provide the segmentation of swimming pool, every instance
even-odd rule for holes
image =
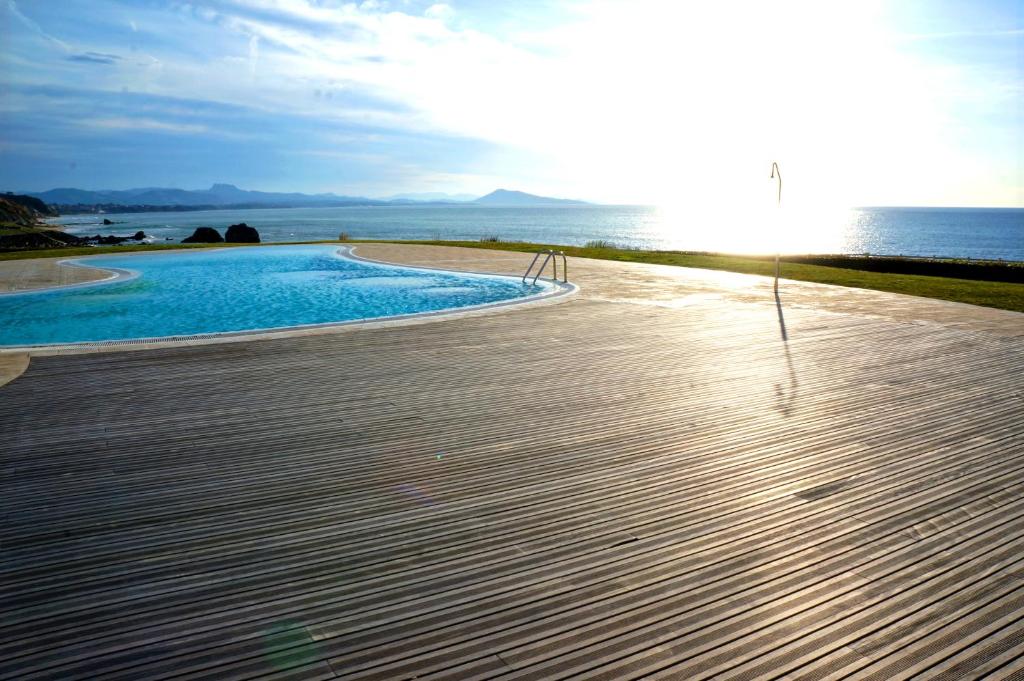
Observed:
[[[68,262],[113,270],[113,279],[86,285],[0,295],[0,346],[14,346],[163,338],[298,327],[424,313],[486,305],[552,293],[557,288],[548,281],[525,285],[517,278],[393,266],[353,259],[337,246],[329,245],[242,247],[184,252],[93,256]]]

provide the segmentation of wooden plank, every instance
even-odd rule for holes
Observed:
[[[801,669],[816,674],[903,668],[940,674],[1012,672],[1020,645],[1014,578],[994,571],[1014,564],[1024,529],[1018,509],[1024,482],[1023,340],[807,309],[785,311],[790,342],[781,344],[774,306],[710,302],[678,309],[580,298],[561,305],[433,324],[221,346],[37,358],[23,377],[3,387],[0,532],[0,675],[21,678],[333,678],[549,676],[575,670],[609,678],[641,673],[747,675]],[[937,657],[932,642],[971,631]]]

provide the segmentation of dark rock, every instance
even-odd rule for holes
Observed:
[[[198,227],[192,235],[182,240],[182,243],[219,243],[224,241],[224,238],[214,229],[210,227]]]
[[[81,237],[63,232],[58,230],[46,230],[44,233],[47,237],[64,245],[78,246],[87,244],[87,241]]]
[[[103,225],[110,225],[114,224],[112,221],[106,218],[104,218],[102,222]]]
[[[127,237],[119,237],[114,235],[102,236],[97,236],[97,243],[103,245],[118,245],[129,239]]]
[[[0,235],[0,251],[32,250],[70,246],[83,245],[87,242],[79,237],[55,230],[37,230],[35,231],[26,231],[14,234]]]
[[[258,231],[254,228],[249,226],[245,223],[228,226],[225,236],[225,241],[231,243],[260,243],[260,239]]]
[[[147,237],[141,229],[132,236],[101,235],[97,234],[91,236],[75,237],[68,235],[64,235],[76,241],[72,242],[81,245],[91,244],[108,245],[118,245],[130,240],[141,241]]]

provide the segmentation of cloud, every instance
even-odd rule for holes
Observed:
[[[126,60],[103,51],[122,49],[110,39],[115,26],[131,41],[123,12],[80,12],[81,31],[54,21],[74,49],[48,35],[7,0],[8,7],[39,35],[67,47],[67,54],[34,59],[37,50],[19,52],[12,78],[28,82],[79,86],[67,61],[118,66],[93,69],[89,86],[112,97],[137,92],[176,100],[182,108],[206,106],[290,119],[293,129],[318,134],[333,126],[359,135],[384,131],[413,140],[470,140],[459,148],[480,177],[499,171],[510,178],[534,178],[533,190],[621,201],[681,200],[682,196],[707,196],[709,201],[729,201],[761,182],[772,159],[783,161],[789,196],[829,197],[856,190],[865,202],[888,202],[895,187],[955,192],[969,167],[1019,180],[1011,165],[965,162],[984,136],[989,147],[1014,147],[1005,120],[978,119],[978,112],[999,116],[1021,91],[1019,77],[1006,81],[1006,70],[927,58],[927,40],[879,30],[879,2],[820,3],[809,0],[725,0],[721,3],[589,0],[513,12],[465,3],[456,16],[448,3],[286,0],[138,3],[130,20],[152,37]],[[231,116],[215,120],[137,111],[126,102],[122,108],[101,113],[109,129],[144,129],[199,135],[237,128]],[[936,40],[947,27],[975,36],[970,25],[928,23]],[[29,14],[51,29],[36,5]],[[281,143],[304,144],[301,133]]]
[[[256,35],[252,35],[249,41],[249,69],[251,77],[255,77],[259,56],[259,44],[260,38]]]
[[[57,45],[66,51],[70,51],[68,44],[54,37],[42,29],[38,24],[27,17],[19,10],[17,3],[13,0],[8,0],[7,5],[8,11],[15,16],[18,20],[32,31],[41,37]]]
[[[430,18],[445,21],[451,18],[454,14],[454,9],[449,5],[445,3],[436,3],[427,8],[424,13],[424,16]]]
[[[1024,35],[1024,29],[1010,29],[1008,30],[970,31],[956,31],[925,33],[912,33],[898,34],[894,37],[901,40],[914,41],[943,40],[974,38],[990,38],[994,39],[1005,38],[1018,38]]]
[[[163,132],[181,134],[203,134],[211,131],[207,125],[173,122],[150,118],[138,117],[110,117],[104,118],[83,119],[79,121],[80,125],[87,127],[111,130],[135,130]]]
[[[111,54],[95,52],[86,52],[84,53],[76,54],[66,57],[66,60],[75,62],[101,64],[114,64],[122,60],[120,56]]]

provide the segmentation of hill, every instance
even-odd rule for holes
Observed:
[[[212,207],[245,205],[258,206],[286,206],[371,205],[383,203],[362,197],[341,196],[330,193],[310,195],[299,193],[264,192],[244,190],[230,184],[215,184],[205,190],[186,190],[174,188],[139,188],[124,190],[84,190],[73,188],[59,188],[41,192],[25,192],[49,204],[65,206],[92,206],[109,205],[132,206],[205,206]]]
[[[189,210],[230,208],[376,206],[416,203],[456,203],[498,206],[530,206],[585,205],[586,202],[534,195],[519,191],[500,189],[478,198],[463,194],[424,193],[395,195],[385,199],[371,199],[363,197],[338,195],[333,193],[307,194],[295,192],[266,192],[241,189],[232,184],[216,183],[208,189],[190,190],[175,188],[146,187],[123,190],[87,190],[65,187],[39,192],[24,192],[24,199],[49,204],[64,213],[127,212],[166,210]]]
[[[534,195],[519,191],[498,189],[488,194],[475,200],[476,204],[500,206],[541,206],[564,205],[587,205],[587,202]]]
[[[414,193],[398,194],[387,197],[382,200],[398,203],[460,203],[471,202],[478,198],[474,195],[464,194],[451,194],[440,192],[423,192],[421,193]]]
[[[41,200],[33,196],[14,194],[9,192],[0,195],[5,200],[28,209],[37,215],[37,217],[50,217],[59,215],[56,211]]]
[[[34,227],[38,221],[38,214],[32,209],[12,200],[12,196],[0,196],[0,224],[9,227]]]
[[[41,223],[40,219],[51,214],[51,209],[36,198],[11,194],[0,194],[0,252],[15,250],[31,250],[64,247],[78,243],[79,239]]]

